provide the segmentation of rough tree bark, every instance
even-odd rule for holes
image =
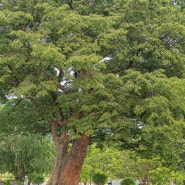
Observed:
[[[81,170],[83,165],[88,145],[89,139],[89,137],[84,134],[81,134],[74,142],[70,150],[68,152],[68,147],[70,140],[69,136],[67,132],[67,131],[60,134],[60,136],[57,135],[56,126],[56,125],[53,121],[52,126],[52,135],[54,143],[55,143],[57,152],[54,164],[54,167],[49,180],[46,185],[78,185],[79,183]]]

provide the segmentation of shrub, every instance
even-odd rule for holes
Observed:
[[[107,174],[106,174],[103,172],[99,171],[95,173],[92,178],[93,182],[97,185],[104,185],[107,181],[108,177]]]
[[[121,183],[121,185],[135,185],[135,182],[133,178],[129,177],[125,178],[124,178]]]
[[[6,180],[4,183],[4,185],[10,185],[10,180]]]
[[[42,175],[34,173],[33,173],[29,175],[29,181],[33,183],[38,184],[44,182],[44,177]]]

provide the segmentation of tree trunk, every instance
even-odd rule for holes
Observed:
[[[62,164],[63,154],[62,155],[63,151],[62,153],[63,149],[61,145],[58,147],[57,146],[57,151],[54,163],[53,171],[52,171],[49,181],[48,180],[47,185],[58,185],[58,182],[60,177],[60,173],[62,168]]]
[[[88,145],[89,137],[84,134],[75,140],[69,152],[68,150],[69,140],[69,136],[66,131],[59,136],[56,135],[55,124],[52,131],[52,133],[54,142],[56,146],[57,152],[52,173],[48,182],[47,181],[47,185],[78,185],[79,183],[81,170],[83,165]]]
[[[71,150],[68,154],[62,167],[63,169],[61,170],[59,184],[57,185],[78,185],[79,183],[82,166],[84,162],[85,157],[88,145],[89,138],[85,135],[81,135],[81,137],[75,140],[75,141]]]
[[[170,179],[170,185],[174,185],[174,179]]]

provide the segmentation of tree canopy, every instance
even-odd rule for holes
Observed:
[[[56,154],[68,161],[79,152],[79,155],[83,153],[77,172],[81,170],[86,149],[77,151],[79,144],[86,148],[91,137],[96,139],[99,133],[104,136],[120,142],[125,146],[136,146],[145,155],[163,153],[167,146],[183,143],[183,136],[185,108],[185,61],[184,43],[185,39],[185,18],[183,1],[163,0],[159,1],[151,0],[106,1],[96,0],[81,1],[33,0],[28,1],[20,0],[15,1],[9,0],[2,0],[0,15],[0,100],[1,104],[0,117],[2,132],[11,132],[16,130],[20,132],[45,133],[52,132],[53,140],[58,150],[62,147],[62,151]],[[68,168],[72,162],[60,162],[66,176]],[[53,183],[52,179],[59,179],[59,177],[53,177],[48,184],[71,184],[63,181],[61,175],[59,183]],[[70,152],[67,148],[67,145],[73,143]],[[75,185],[79,179],[79,173],[77,181],[73,180]]]
[[[14,178],[19,181],[24,182],[26,177],[30,178],[34,173],[40,175],[48,175],[50,172],[52,168],[52,162],[54,159],[55,151],[52,142],[48,139],[50,138],[44,138],[37,134],[31,135],[18,135],[14,134],[7,137],[3,139],[0,144],[1,148],[0,149],[0,158],[1,164],[0,173],[3,173],[8,172],[12,174],[13,174]]]

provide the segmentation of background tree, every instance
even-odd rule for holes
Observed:
[[[172,180],[176,180],[180,184],[182,184],[183,172],[183,168],[179,166],[182,162],[180,156],[178,154],[178,150],[171,148],[170,151],[166,151],[169,153],[164,153],[165,157],[161,157],[161,155],[155,155],[155,158],[151,153],[151,157],[145,157],[145,155],[138,155],[138,152],[126,150],[121,150],[112,144],[109,147],[105,145],[103,148],[99,148],[98,145],[93,144],[89,147],[85,161],[82,170],[81,176],[81,180],[84,184],[92,182],[92,176],[99,170],[103,171],[104,173],[108,174],[108,181],[114,181],[117,179],[122,179],[126,177],[131,177],[136,180],[139,179],[142,185],[148,184],[146,183],[151,182],[153,184],[165,184]]]
[[[14,1],[2,0],[0,19],[1,26],[0,33],[0,89],[1,101],[4,105],[1,109],[1,125],[8,131],[14,131],[15,127],[19,132],[40,132],[44,133],[51,132],[57,151],[53,171],[47,185],[77,185],[80,178],[80,173],[90,138],[96,139],[97,133],[101,133],[114,140],[121,141],[124,146],[136,145],[142,152],[151,151],[154,155],[170,141],[175,141],[177,137],[181,141],[184,124],[184,67],[184,16],[182,6],[168,0],[160,1],[145,1],[141,0],[115,1],[102,3],[97,1],[47,1],[39,0],[26,2],[22,0]]]
[[[46,175],[51,172],[52,166],[52,162],[54,159],[55,151],[53,146],[52,145],[51,141],[48,140],[50,139],[43,138],[39,135],[13,135],[6,138],[1,142],[0,155],[2,162],[2,166],[4,167],[1,172],[1,173],[8,172],[14,175],[15,179],[21,182],[25,182],[25,176],[30,176],[34,173],[36,173],[42,175]]]
[[[82,170],[81,177],[81,182],[91,182],[92,180],[92,176],[99,170],[107,174],[109,178],[109,181],[111,178],[111,180],[122,177],[123,169],[129,173],[127,169],[126,170],[127,163],[128,163],[132,162],[129,160],[128,152],[121,151],[115,148],[111,147],[104,146],[103,148],[98,148],[96,144],[92,144],[89,148],[87,154]]]

